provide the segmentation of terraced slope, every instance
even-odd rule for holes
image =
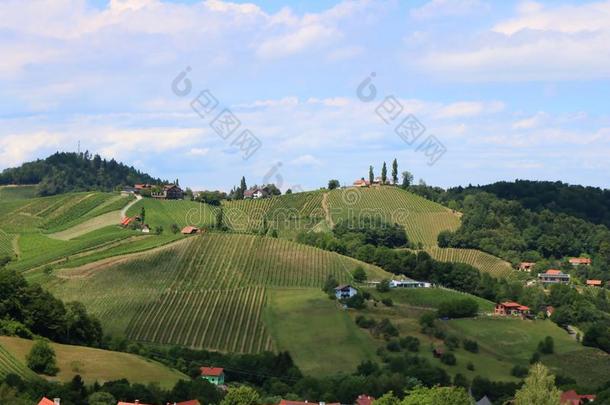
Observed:
[[[33,198],[36,196],[37,189],[37,185],[25,185],[21,186],[0,186],[0,202],[3,201],[20,200],[24,199]]]
[[[484,252],[472,249],[464,249],[446,248],[430,247],[426,249],[432,258],[439,261],[446,262],[464,263],[472,266],[481,271],[486,272],[495,277],[509,277],[514,276],[516,272],[512,267],[510,263],[499,258]]]
[[[240,234],[209,233],[186,239],[151,253],[145,253],[130,261],[92,270],[91,266],[60,271],[58,279],[47,286],[65,301],[78,299],[102,321],[106,331],[116,334],[123,334],[132,339],[151,342],[183,345],[196,348],[252,353],[272,349],[274,345],[262,321],[261,314],[266,301],[266,291],[270,288],[309,287],[319,289],[328,275],[332,274],[342,283],[350,280],[349,272],[359,265],[363,266],[372,277],[381,278],[386,274],[380,269],[334,253],[280,239]]]
[[[335,222],[342,219],[348,219],[357,220],[367,218],[374,218],[381,219],[389,223],[397,223],[404,226],[410,241],[421,244],[426,247],[431,246],[437,246],[437,235],[444,230],[456,230],[460,225],[459,214],[443,206],[396,187],[385,186],[383,187],[359,188],[350,188],[333,190],[329,194],[329,204],[332,217]]]
[[[14,253],[13,248],[13,242],[14,236],[7,233],[0,229],[0,256],[8,255],[9,256],[13,256]]]

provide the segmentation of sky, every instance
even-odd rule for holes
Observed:
[[[400,171],[408,170],[428,184],[445,187],[519,179],[552,180],[610,188],[610,45],[610,1],[597,1],[369,0],[338,1],[106,0],[2,0],[0,10],[0,170],[61,151],[86,151],[122,161],[157,177],[175,180],[196,190],[213,189],[228,190],[244,176],[249,184],[276,183],[281,189],[314,190],[337,178],[344,185],[367,175],[370,164],[378,176],[383,163],[397,159]]]

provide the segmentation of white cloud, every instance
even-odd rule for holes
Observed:
[[[412,10],[411,11],[411,16],[415,18],[422,19],[437,18],[449,16],[459,16],[468,15],[473,13],[477,13],[488,10],[489,8],[488,4],[480,0],[430,0],[421,6]]]
[[[294,158],[290,163],[297,166],[319,166],[323,163],[320,160],[309,154],[305,155],[298,156],[295,160]]]
[[[497,101],[488,103],[480,102],[458,102],[447,105],[443,107],[436,113],[436,117],[441,118],[475,117],[484,114],[496,113],[502,111],[504,108],[504,103]]]
[[[208,154],[210,150],[209,148],[191,148],[189,152],[187,153],[191,156],[195,156],[200,157],[208,155]]]
[[[62,134],[43,131],[39,131],[31,133],[9,134],[0,137],[0,160],[1,164],[0,169],[19,165],[23,162],[31,158],[35,152],[42,149],[57,148],[62,145],[65,138]]]

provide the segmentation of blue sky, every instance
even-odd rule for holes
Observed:
[[[0,170],[60,150],[75,151],[79,140],[83,149],[121,160],[161,178],[176,179],[195,189],[229,189],[244,174],[250,184],[272,181],[285,188],[313,189],[324,185],[332,177],[346,184],[366,174],[370,164],[378,173],[383,162],[398,158],[400,170],[409,170],[429,184],[449,186],[528,178],[610,187],[610,114],[607,109],[610,81],[610,1],[554,1],[550,2],[462,0],[399,1],[395,0],[314,1],[128,0],[7,0],[0,3],[0,47],[4,59],[0,65]],[[209,124],[226,108],[241,122],[233,134],[217,133]],[[394,132],[398,124],[412,115],[426,130],[408,143]],[[218,102],[214,110],[201,117],[190,106],[204,89]],[[358,97],[358,86],[372,73],[377,97],[367,103]],[[190,93],[178,96],[172,89],[172,81],[189,66]],[[243,139],[260,140],[260,149],[244,148]]]

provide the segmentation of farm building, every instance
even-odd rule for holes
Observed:
[[[519,269],[521,271],[529,271],[534,267],[536,263],[530,262],[522,262],[521,264],[520,262]]]
[[[136,193],[139,193],[145,190],[149,190],[152,189],[152,185],[150,184],[135,184],[134,187]]]
[[[545,287],[550,285],[559,284],[568,284],[570,281],[570,275],[566,274],[559,270],[554,269],[550,269],[543,273],[538,273],[538,279]]]
[[[151,195],[153,198],[170,200],[183,199],[184,197],[184,193],[182,189],[176,185],[172,184],[164,185],[160,191],[156,192],[152,192]]]
[[[211,383],[215,385],[224,385],[225,380],[224,369],[217,367],[201,367],[200,370],[202,379],[204,379]]]
[[[335,288],[335,295],[337,299],[345,299],[350,298],[356,295],[357,294],[357,290],[353,287],[350,285],[341,285]]]
[[[141,229],[141,232],[144,233],[150,233],[150,231],[151,231],[149,226],[147,225],[143,225]]]
[[[432,351],[433,355],[435,358],[439,358],[444,354],[444,350],[441,348],[434,348]]]
[[[422,282],[414,280],[391,280],[390,283],[390,287],[393,288],[430,288],[431,284],[426,282]]]
[[[547,316],[547,317],[551,317],[555,310],[556,309],[552,306],[547,306],[545,311]]]
[[[519,316],[525,316],[529,314],[529,307],[520,304],[516,302],[509,301],[507,302],[499,303],[495,305],[494,314],[497,315],[504,316],[508,315]]]
[[[200,229],[194,226],[185,226],[181,231],[181,233],[186,235],[190,234],[194,234],[198,232],[199,230]]]
[[[590,258],[571,258],[570,260],[569,258],[569,262],[572,266],[576,266],[575,267],[580,265],[589,266],[591,265],[592,261]]]
[[[492,403],[486,395],[480,399],[480,400],[475,403],[475,405],[493,405]]]
[[[137,190],[135,187],[127,186],[125,187],[123,187],[123,189],[121,191],[122,194],[135,194]]]
[[[364,394],[360,394],[356,400],[356,404],[354,405],[372,405],[372,404],[375,400],[375,398]]]
[[[60,399],[58,398],[54,398],[54,400],[51,400],[45,397],[43,397],[38,403],[38,405],[60,405]]]
[[[586,285],[589,286],[597,287],[601,287],[603,284],[602,280],[592,279],[588,279],[590,280],[586,280]]]
[[[367,187],[369,184],[370,183],[363,178],[362,178],[353,182],[353,186],[356,187]]]
[[[267,196],[267,192],[263,189],[259,188],[251,188],[253,189],[246,190],[244,193],[244,198],[247,199],[256,199],[263,198]]]
[[[577,405],[586,404],[590,402],[594,402],[596,398],[596,395],[585,394],[581,395],[582,394],[577,394],[575,390],[566,391],[561,393],[560,400],[561,405]]]

